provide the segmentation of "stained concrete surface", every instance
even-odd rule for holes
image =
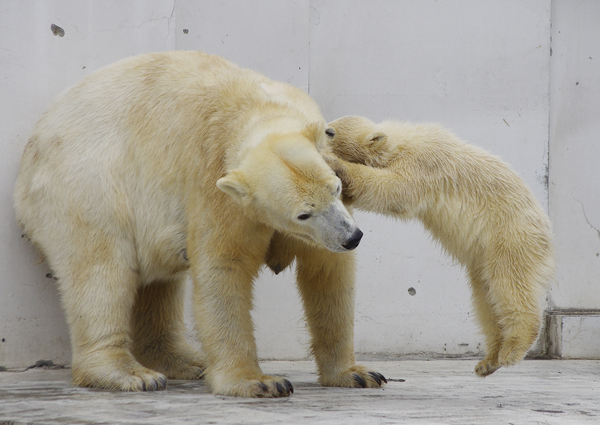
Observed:
[[[378,389],[359,389],[325,388],[318,385],[313,361],[290,362],[276,361],[262,362],[265,373],[284,375],[294,383],[295,392],[290,398],[274,399],[244,399],[211,395],[203,381],[170,381],[165,391],[142,393],[119,393],[72,387],[70,383],[70,370],[33,369],[22,372],[0,372],[0,425],[43,424],[311,424],[514,424],[600,424],[600,360],[527,360],[514,367],[503,369],[484,379],[474,376],[473,371],[477,359],[464,360],[433,360],[371,361],[361,362],[383,373],[390,381],[385,387]]]

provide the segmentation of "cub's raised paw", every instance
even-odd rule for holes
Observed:
[[[281,377],[275,377],[266,375],[262,375],[257,379],[245,379],[223,385],[213,386],[213,393],[222,395],[240,397],[270,398],[283,397],[289,397],[294,391],[293,386],[289,380]]]
[[[517,363],[523,359],[530,345],[527,341],[523,341],[518,338],[514,338],[506,340],[502,343],[499,350],[489,355],[477,364],[475,368],[475,372],[478,376],[483,377],[490,375],[501,367],[511,366]]]
[[[387,383],[387,379],[380,373],[375,371],[370,370],[363,366],[359,365],[355,365],[342,373],[333,378],[328,379],[321,376],[320,381],[323,386],[332,386],[352,388],[377,388]]]
[[[498,363],[497,358],[487,358],[486,358],[479,362],[475,368],[475,373],[480,377],[485,377],[493,373],[501,367]]]

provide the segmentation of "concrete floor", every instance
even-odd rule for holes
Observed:
[[[282,399],[243,399],[211,395],[202,381],[170,381],[167,390],[153,393],[122,393],[76,388],[70,385],[70,370],[31,369],[23,372],[0,372],[0,425],[43,424],[286,424],[458,424],[462,425],[477,424],[600,424],[600,361],[527,360],[514,367],[500,370],[485,379],[478,378],[472,373],[477,360],[441,360],[363,361],[387,376],[389,383],[382,389],[358,389],[324,388],[317,385],[313,362],[262,362],[265,373],[284,375],[294,384],[295,392],[291,397]]]

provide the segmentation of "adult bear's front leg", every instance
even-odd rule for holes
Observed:
[[[354,348],[355,270],[355,256],[353,252],[335,253],[300,242],[297,257],[297,282],[303,301],[312,339],[311,346],[317,364],[320,383],[325,386],[354,387],[379,387],[388,381],[378,372],[370,370],[363,366],[355,364]]]
[[[188,252],[194,283],[194,308],[198,334],[207,358],[207,367],[205,371],[205,378],[215,394],[246,397],[277,397],[288,396],[294,391],[291,383],[283,378],[264,375],[259,367],[251,314],[253,281],[262,265],[272,232],[263,226],[240,219],[227,227],[215,225],[206,226],[190,235]]]

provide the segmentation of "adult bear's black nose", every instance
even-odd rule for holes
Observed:
[[[352,250],[356,248],[359,244],[363,235],[363,232],[359,229],[357,229],[346,243],[341,245],[347,250]]]

